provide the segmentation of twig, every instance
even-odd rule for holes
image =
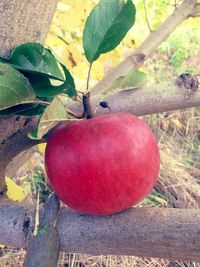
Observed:
[[[144,6],[145,19],[149,30],[151,33],[153,30],[151,28],[148,18],[147,13],[146,0],[143,0]]]
[[[34,227],[33,236],[37,236],[39,225],[39,203],[40,201],[39,192],[37,192],[37,200],[36,207],[35,218],[35,222]]]
[[[174,0],[174,8],[177,9],[177,0]]]

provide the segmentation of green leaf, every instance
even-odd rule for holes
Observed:
[[[50,105],[46,108],[39,121],[37,129],[36,129],[28,134],[28,137],[31,139],[37,140],[42,139],[44,135],[48,133],[49,129],[50,130],[60,122],[63,121],[69,120],[72,118],[68,114],[60,97],[58,97],[58,96],[54,98]]]
[[[15,68],[21,71],[32,73],[41,74],[49,77],[55,79],[59,80],[64,81],[64,77],[61,69],[58,62],[50,50],[45,48],[41,44],[37,43],[25,43],[15,48],[12,52],[10,57],[7,61],[7,63],[12,65]]]
[[[47,232],[49,228],[49,226],[47,225],[43,225],[45,226],[40,227],[38,231],[38,236],[39,234],[43,234],[47,233]]]
[[[72,97],[76,95],[74,80],[70,73],[65,66],[61,63],[60,63],[63,69],[63,71],[65,75],[65,82],[60,85],[52,85],[51,81],[56,81],[51,79],[50,79],[46,76],[41,75],[39,74],[35,74],[29,75],[29,79],[34,89],[37,96],[40,97],[53,97],[61,93],[66,94],[71,97]]]
[[[23,104],[31,102],[34,102],[35,98],[36,97],[33,89],[28,79],[24,77],[21,73],[10,66],[9,65],[0,63],[0,110],[4,110],[8,108],[12,107],[16,105]]]
[[[38,140],[41,138],[38,138],[38,129],[36,129],[32,131],[27,134],[28,137],[32,140]]]
[[[147,76],[145,73],[138,70],[136,70],[131,72],[126,76],[122,76],[117,79],[106,91],[105,93],[109,92],[109,93],[117,90],[117,89],[121,90],[130,88],[140,87],[145,85],[147,81]]]
[[[135,16],[136,12],[135,7],[131,0],[100,0],[99,4],[92,10],[86,22],[83,34],[83,45],[85,53],[87,60],[91,63],[97,59],[102,54],[108,52],[112,50],[122,41],[126,34],[133,25],[135,21]]]
[[[0,111],[0,115],[11,115],[13,114],[27,116],[39,115],[43,113],[46,106],[38,104],[33,104],[29,103],[31,104],[24,104],[16,105],[14,106]]]
[[[51,103],[45,110],[43,114],[40,119],[38,127],[38,132],[37,136],[38,138],[42,138],[48,131],[61,121],[63,120],[67,120],[69,117],[62,101],[59,97],[55,97],[53,101]]]

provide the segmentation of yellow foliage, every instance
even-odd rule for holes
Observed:
[[[83,56],[81,54],[80,49],[78,49],[77,45],[73,43],[70,43],[70,44],[63,47],[62,58],[62,59],[70,71],[72,71],[72,69],[78,66],[81,61]]]
[[[95,79],[96,80],[101,80],[103,78],[104,74],[104,67],[101,61],[97,61],[93,63],[92,71],[91,73],[91,77]]]
[[[24,191],[23,187],[22,187],[18,185],[11,179],[7,177],[6,178],[6,184],[8,189],[7,192],[7,197],[12,200],[15,201],[20,201],[24,200],[25,196],[26,198],[26,193],[25,195]]]
[[[121,52],[121,47],[117,47],[117,48],[110,52],[105,54],[101,55],[100,59],[98,61],[102,63],[100,64],[104,64],[105,68],[108,64],[108,67],[113,67],[117,65],[122,61],[123,57],[122,50]]]
[[[46,146],[46,143],[41,143],[43,144],[39,144],[38,147],[39,151],[43,154],[44,154]]]
[[[64,2],[68,2],[69,8],[67,12],[63,12],[63,14],[60,14],[58,21],[65,28],[71,31],[72,31],[76,28],[83,28],[84,24],[83,23],[91,9],[92,9],[93,5],[91,1],[81,0],[77,1],[66,1]]]
[[[6,248],[5,247],[5,245],[4,244],[0,244],[0,249]]]

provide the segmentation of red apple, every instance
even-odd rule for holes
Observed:
[[[145,122],[133,115],[128,113],[116,113],[114,114],[104,115],[93,118],[64,124],[55,130],[48,141],[45,154],[45,163],[47,175],[50,183],[54,191],[59,198],[70,207],[82,213],[97,215],[104,215],[116,213],[126,209],[134,205],[146,197],[151,191],[155,184],[158,175],[160,162],[159,152],[157,142],[152,132]]]

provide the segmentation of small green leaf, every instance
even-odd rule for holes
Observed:
[[[91,63],[97,59],[102,54],[108,52],[112,50],[122,41],[126,34],[133,25],[135,20],[135,16],[136,12],[135,7],[131,0],[123,1],[125,0],[100,0],[99,4],[92,10],[86,22],[83,34],[83,45],[85,53],[87,60]]]
[[[28,79],[24,77],[21,73],[10,66],[9,65],[0,63],[0,110],[4,110],[13,106],[21,104],[29,103],[34,101],[36,96],[35,95],[34,91]]]
[[[40,227],[38,231],[38,234],[45,234],[48,230],[49,227],[47,225],[43,225],[45,226]]]
[[[59,80],[64,81],[64,77],[61,69],[58,62],[50,50],[45,48],[41,44],[37,43],[26,43],[17,47],[13,50],[11,55],[9,59],[7,60],[8,64],[10,64],[15,68],[22,71],[30,73],[42,74],[51,78]]]
[[[32,131],[27,134],[28,137],[32,140],[38,140],[42,138],[38,138],[38,129],[36,129]]]
[[[62,93],[66,94],[70,97],[76,96],[76,93],[74,80],[72,76],[64,64],[60,63],[63,69],[65,76],[66,83],[65,81],[65,87]]]
[[[56,80],[49,79],[49,77],[41,75],[42,74],[35,74],[29,75],[29,79],[34,89],[37,96],[40,97],[53,97],[61,93],[66,94],[71,97],[72,97],[76,95],[74,80],[70,73],[65,66],[66,65],[61,64],[63,71],[65,75],[65,82],[60,85],[52,85],[51,81],[55,81]],[[59,82],[57,81],[56,81],[57,83]]]
[[[63,103],[61,99],[57,96],[45,110],[42,116],[41,117],[38,126],[36,139],[40,139],[46,134],[47,134],[50,129],[57,125],[60,121],[64,121],[70,119],[70,116],[68,115]]]
[[[147,80],[147,76],[145,73],[138,70],[136,70],[131,72],[126,76],[122,76],[117,79],[106,91],[106,93],[109,92],[109,93],[117,90],[121,90],[126,89],[132,87],[132,88],[144,86],[146,84]]]

